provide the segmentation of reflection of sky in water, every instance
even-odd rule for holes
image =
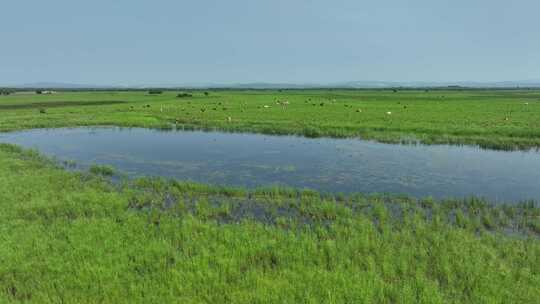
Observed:
[[[540,152],[509,152],[482,150],[474,147],[389,145],[352,139],[311,139],[288,136],[273,136],[211,132],[165,132],[145,129],[93,128],[38,130],[1,134],[0,141],[13,143],[36,148],[48,155],[52,155],[62,160],[73,160],[85,166],[95,163],[111,165],[124,172],[134,175],[157,175],[208,183],[254,187],[275,184],[312,188],[322,191],[345,192],[374,192],[403,193],[416,196],[461,197],[475,194],[495,200],[507,200],[540,199]]]

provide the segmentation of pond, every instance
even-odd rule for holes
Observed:
[[[163,131],[139,128],[94,127],[77,128],[43,129],[0,134],[0,141],[38,149],[41,153],[62,160],[75,161],[79,169],[85,169],[94,164],[109,165],[131,177],[142,176],[159,176],[219,185],[253,187],[279,185],[301,188],[308,188],[324,192],[352,192],[404,194],[417,197],[461,198],[473,195],[483,197],[495,202],[516,202],[529,199],[540,200],[540,152],[511,152],[484,150],[473,146],[425,145],[392,145],[354,139],[307,138],[292,136],[274,136],[251,134],[193,131]]]

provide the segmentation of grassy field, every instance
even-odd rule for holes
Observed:
[[[251,191],[146,179],[112,184],[102,175],[110,175],[108,170],[95,170],[91,173],[74,173],[65,171],[38,154],[9,145],[0,145],[0,241],[0,299],[7,302],[120,303],[430,303],[536,303],[540,297],[540,210],[531,204],[493,207],[478,200],[437,202],[430,200],[354,195],[347,197],[322,196],[315,192],[286,189],[260,189]]]
[[[147,179],[110,181],[114,168],[96,166],[83,173],[68,172],[35,151],[28,151],[12,145],[0,144],[0,302],[67,303],[519,303],[538,303],[540,297],[540,209],[535,202],[494,206],[482,200],[440,201],[402,197],[353,194],[347,196],[280,188],[250,190],[194,184],[171,180]],[[420,141],[427,143],[469,143],[497,149],[540,148],[540,91],[337,91],[285,91],[227,91],[195,92],[193,97],[176,98],[177,92],[150,95],[143,92],[87,92],[46,95],[18,94],[0,97],[0,132],[34,128],[99,125],[135,126],[161,128],[181,127],[316,136],[357,136],[387,142]]]
[[[144,92],[68,92],[49,95],[21,94],[0,97],[0,131],[34,128],[89,125],[109,125],[166,128],[176,125],[180,127],[237,131],[246,131],[273,134],[299,134],[308,136],[359,137],[386,142],[398,142],[419,141],[425,143],[477,144],[487,148],[504,149],[540,148],[540,90],[457,90],[447,91],[441,90],[421,91],[407,90],[394,92],[390,90],[286,90],[281,91],[210,91],[208,97],[201,92],[194,92],[192,97],[176,98],[178,92],[165,92],[160,95],[151,95]]]

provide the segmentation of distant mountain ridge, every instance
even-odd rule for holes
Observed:
[[[120,85],[100,85],[80,84],[56,82],[41,82],[24,84],[5,87],[24,89],[38,88],[47,89],[112,89],[116,88],[121,89],[136,89],[159,88],[171,89],[176,88],[189,88],[198,89],[209,88],[252,89],[291,89],[314,88],[395,88],[401,87],[408,88],[416,88],[443,87],[454,86],[476,88],[512,88],[523,87],[540,88],[540,80],[525,80],[521,81],[480,82],[470,81],[444,82],[430,82],[426,81],[406,82],[380,81],[355,81],[328,83],[269,83],[265,82],[239,83],[226,84],[222,83],[195,83],[173,84],[160,84]]]
[[[113,87],[115,86],[102,86],[98,85],[78,84],[69,83],[55,82],[38,82],[34,83],[30,83],[11,86],[8,87],[25,89],[30,88],[52,88],[73,89],[96,88],[102,88]]]

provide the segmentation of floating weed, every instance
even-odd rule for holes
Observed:
[[[533,218],[535,219],[530,219],[528,223],[528,226],[531,231],[537,234],[540,234],[540,219],[538,218]]]
[[[482,223],[485,228],[491,230],[496,229],[497,226],[494,219],[490,213],[487,213],[482,215]]]
[[[89,168],[89,172],[96,175],[106,176],[110,176],[114,175],[115,172],[113,167],[109,166],[101,165],[93,165]]]

